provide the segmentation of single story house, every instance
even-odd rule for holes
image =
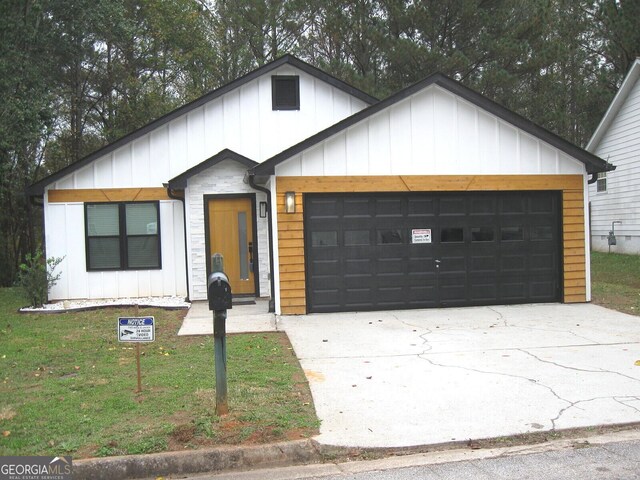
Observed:
[[[636,58],[617,93],[589,142],[586,149],[615,166],[615,171],[599,173],[597,182],[589,187],[591,218],[591,238],[592,248],[597,251],[609,251],[630,254],[640,254],[640,60]],[[615,232],[615,245],[609,246],[609,234]]]
[[[234,296],[271,296],[276,314],[543,302],[585,302],[590,300],[590,268],[586,190],[589,181],[610,168],[601,158],[568,142],[439,73],[380,101],[292,56],[284,56],[156,120],[30,187],[30,195],[43,197],[47,256],[64,256],[61,279],[50,294],[55,299],[179,295],[194,300],[206,300],[206,279],[212,253],[222,253]]]

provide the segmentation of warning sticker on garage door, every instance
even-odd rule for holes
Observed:
[[[412,229],[412,243],[415,244],[432,243],[431,229]]]

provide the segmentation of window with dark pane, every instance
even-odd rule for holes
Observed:
[[[531,227],[531,240],[536,241],[548,241],[553,239],[553,227],[546,225],[538,225]]]
[[[299,76],[288,76],[280,75],[278,76],[272,76],[272,110],[300,110]]]
[[[138,202],[134,203],[113,203],[85,204],[85,217],[87,270],[93,271],[139,269],[157,269],[161,267],[160,254],[159,209],[158,202]]]
[[[472,227],[471,230],[471,242],[490,242],[494,241],[494,227]]]
[[[344,246],[356,246],[369,245],[370,239],[369,230],[352,230],[344,232]]]
[[[337,246],[337,231],[318,231],[316,232],[312,232],[311,238],[312,242],[312,247],[333,247]]]
[[[519,226],[507,226],[501,228],[501,241],[520,241],[524,240],[524,231],[523,227]]]
[[[446,227],[441,229],[441,234],[440,239],[441,243],[464,242],[464,232],[462,227]]]
[[[381,229],[383,230],[378,230],[377,234],[378,238],[378,244],[400,244],[404,243],[403,238],[402,231],[399,229]]]

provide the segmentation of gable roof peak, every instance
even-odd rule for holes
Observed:
[[[640,77],[640,56],[632,64],[624,78],[622,83],[593,134],[586,147],[586,150],[593,152],[597,149],[603,137],[611,125],[620,110],[626,101],[633,88]]]
[[[215,89],[190,102],[183,105],[99,149],[62,169],[53,173],[28,187],[27,193],[32,196],[39,196],[43,194],[45,187],[67,175],[116,150],[173,120],[186,114],[193,110],[274,70],[283,65],[288,64],[356,98],[368,105],[376,103],[378,99],[351,85],[305,62],[290,54],[286,54],[253,70],[238,78]]]
[[[611,170],[615,168],[600,158],[512,111],[483,95],[440,72],[436,72],[423,79],[393,94],[381,101],[350,116],[320,132],[272,157],[249,170],[249,175],[273,175],[275,171],[275,166],[297,154],[401,101],[429,87],[435,85],[457,96],[553,146],[584,163],[589,174]]]

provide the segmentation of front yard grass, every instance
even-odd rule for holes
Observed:
[[[15,289],[0,289],[0,455],[72,455],[76,458],[143,453],[187,449],[226,444],[255,443],[300,438],[316,434],[319,426],[305,377],[284,333],[241,334],[227,336],[228,389],[229,415],[220,418],[215,415],[215,373],[212,336],[180,337],[176,335],[185,312],[176,310],[116,308],[64,314],[18,314],[17,309],[26,303]],[[135,394],[137,385],[134,345],[117,342],[116,328],[117,316],[153,315],[156,320],[156,342],[141,345],[143,393]]]
[[[640,256],[609,253],[592,252],[591,256],[592,274],[592,301],[599,305],[633,315],[640,315]]]

